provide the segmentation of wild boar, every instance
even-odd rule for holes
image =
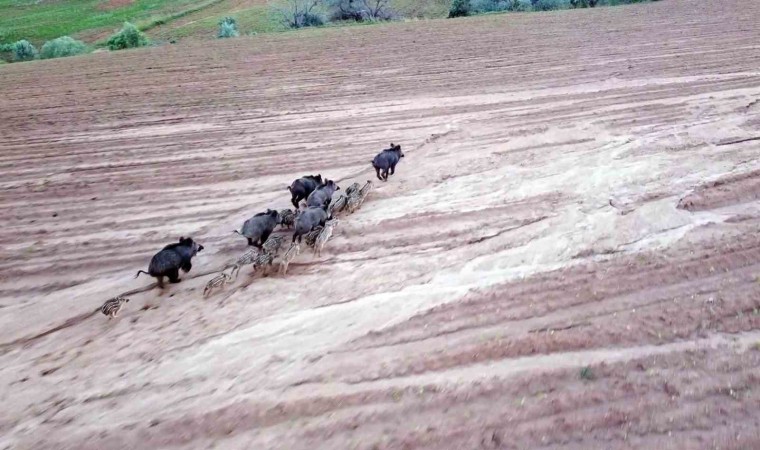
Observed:
[[[334,181],[330,180],[326,180],[325,183],[313,191],[307,198],[307,207],[320,207],[326,209],[329,205],[332,199],[333,193],[340,189]]]
[[[166,275],[171,283],[179,283],[179,269],[186,273],[192,268],[191,260],[196,254],[205,248],[196,242],[191,238],[180,237],[179,242],[165,246],[163,249],[153,256],[150,262],[148,273],[140,269],[135,276],[136,279],[142,272],[156,278],[159,287],[163,289],[163,277]]]
[[[398,163],[404,156],[400,145],[394,145],[392,142],[389,149],[385,149],[375,156],[372,162],[372,166],[375,168],[378,179],[382,181],[387,181],[390,170],[390,175],[395,174],[395,168]]]
[[[249,245],[261,248],[261,247],[275,228],[279,221],[279,214],[276,210],[269,209],[262,213],[257,214],[245,221],[241,231],[233,231],[247,238]]]
[[[298,210],[300,201],[305,199],[316,189],[323,184],[321,174],[315,175],[317,176],[311,175],[304,176],[294,181],[288,188],[292,196],[291,201],[295,208]]]
[[[308,207],[297,217],[295,225],[295,230],[293,236],[292,242],[296,242],[296,240],[300,243],[302,239],[302,236],[308,233],[318,226],[323,226],[328,219],[328,214],[323,207]]]

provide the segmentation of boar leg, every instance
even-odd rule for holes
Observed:
[[[271,233],[272,232],[263,232],[261,236],[261,241],[260,241],[262,245],[267,241]]]
[[[170,283],[178,283],[180,282],[179,275],[179,269],[173,269],[167,273]]]

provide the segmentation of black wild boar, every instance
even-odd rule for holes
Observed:
[[[392,176],[395,172],[395,167],[404,155],[400,145],[394,145],[392,142],[389,149],[385,149],[375,156],[372,162],[373,167],[375,168],[378,179],[382,181],[387,181],[389,174],[389,169]],[[381,169],[382,171],[382,177],[381,174]]]
[[[247,238],[249,245],[255,246],[260,248],[267,239],[279,222],[279,214],[276,210],[269,209],[262,213],[257,214],[245,221],[241,231],[233,231]]]
[[[311,175],[304,176],[294,181],[288,188],[292,197],[291,201],[295,208],[298,209],[300,201],[305,199],[316,189],[323,184],[321,174],[315,175],[317,176]]]
[[[157,278],[158,287],[163,288],[163,277],[167,276],[172,284],[180,282],[179,275],[180,268],[185,273],[189,272],[192,266],[191,259],[205,247],[195,242],[189,236],[188,238],[180,237],[179,242],[165,246],[163,249],[153,256],[150,262],[148,271],[138,270],[135,279],[141,272]]]
[[[323,226],[328,219],[328,214],[324,208],[320,207],[307,207],[303,212],[298,215],[295,224],[295,229],[292,242],[296,242],[297,239],[299,243],[302,241],[302,236],[308,233],[318,226]]]
[[[333,193],[340,189],[334,181],[330,180],[326,180],[324,184],[319,187],[310,194],[307,199],[307,207],[316,207],[327,208],[331,202]]]

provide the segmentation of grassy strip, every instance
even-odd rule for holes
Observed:
[[[111,9],[104,9],[104,2],[100,0],[73,0],[40,2],[31,0],[0,0],[0,43],[26,39],[40,47],[45,41],[63,36],[73,36],[81,32],[100,29],[117,28],[125,21],[142,23],[146,27],[157,26],[156,22],[170,18],[189,14],[194,11],[222,0],[208,1],[198,5],[198,0],[135,0],[122,6]]]
[[[217,27],[220,19],[226,16],[234,17],[241,35],[245,35],[283,31],[288,29],[272,16],[269,5],[264,4],[242,9],[216,13],[188,23],[165,30],[161,30],[153,36],[160,39],[179,39],[191,36],[199,37],[211,37],[216,36]]]
[[[200,11],[214,5],[220,3],[225,0],[209,0],[205,2],[190,8],[173,13],[166,14],[149,20],[145,22],[139,22],[135,25],[143,32],[148,31],[158,26],[164,25],[170,22]]]

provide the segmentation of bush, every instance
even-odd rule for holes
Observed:
[[[41,47],[40,56],[43,59],[66,57],[86,53],[88,50],[87,46],[82,42],[74,39],[68,36],[63,36],[47,42]]]
[[[362,9],[359,1],[355,0],[332,0],[327,3],[330,10],[329,19],[331,21],[355,21],[360,22],[365,20],[366,14]]]
[[[316,27],[324,25],[327,21],[325,17],[319,13],[301,12],[297,12],[289,16],[289,18],[283,20],[283,22],[287,27],[297,29],[307,27]]]
[[[568,3],[562,0],[532,0],[532,6],[534,11],[547,11],[554,10],[563,9],[568,7]]]
[[[464,17],[471,15],[471,7],[470,0],[453,0],[449,13],[448,18]]]
[[[21,40],[12,44],[11,47],[14,57],[14,61],[27,61],[35,59],[38,57],[38,52],[36,48],[30,43],[26,40]]]
[[[501,12],[506,11],[525,11],[527,8],[527,4],[525,4],[519,0],[474,0],[472,4],[472,10],[477,13]]]
[[[231,17],[226,17],[219,22],[219,30],[217,36],[219,38],[225,38],[238,37],[239,35],[235,19]]]
[[[273,12],[277,15],[282,24],[290,28],[298,28],[318,26],[324,25],[325,19],[321,13],[325,5],[322,0],[280,0],[271,7]]]
[[[352,0],[328,0],[327,5],[330,11],[329,16],[329,21],[355,21],[359,22],[364,20],[365,16],[358,1]]]
[[[392,20],[398,16],[390,7],[390,0],[361,0],[362,8],[367,20],[374,21],[383,21]]]
[[[107,42],[107,45],[110,50],[117,50],[140,47],[148,45],[149,42],[145,34],[140,31],[132,24],[128,22],[125,22],[121,30],[110,37]]]
[[[329,17],[330,21],[355,21],[359,22],[392,20],[399,15],[390,8],[390,0],[327,0],[326,5],[329,10]]]

